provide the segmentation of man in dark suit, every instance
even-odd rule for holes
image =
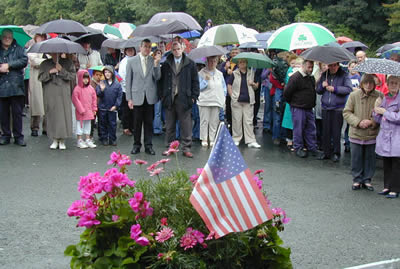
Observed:
[[[196,64],[183,53],[182,44],[176,41],[174,41],[172,45],[172,53],[168,56],[161,69],[160,94],[162,104],[165,109],[166,117],[166,137],[165,137],[167,146],[176,138],[176,121],[179,120],[180,126],[180,131],[182,150],[184,156],[190,158],[194,157],[190,151],[192,140],[192,123],[191,112],[193,103],[195,103],[199,95],[199,81]],[[163,152],[163,156],[167,154],[167,152]]]
[[[126,75],[126,98],[130,109],[133,109],[134,113],[134,144],[131,153],[134,154],[140,153],[142,126],[144,130],[144,138],[145,152],[151,155],[155,155],[155,152],[152,147],[153,126],[154,110],[154,104],[158,101],[157,86],[157,80],[159,80],[161,76],[160,63],[161,58],[158,54],[154,59],[149,55],[151,51],[151,41],[145,38],[141,43],[139,54],[128,61]]]

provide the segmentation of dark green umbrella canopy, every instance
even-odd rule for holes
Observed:
[[[25,45],[31,38],[28,34],[24,32],[24,31],[21,27],[13,25],[4,25],[0,26],[0,36],[2,35],[4,30],[7,29],[11,30],[13,32],[13,36],[17,43],[19,45],[23,47],[25,46]]]
[[[269,57],[262,54],[250,52],[243,52],[241,53],[240,53],[231,60],[235,63],[238,63],[239,58],[240,59],[246,59],[247,61],[247,65],[248,67],[252,67],[258,69],[267,68],[271,68],[275,66],[273,62]]]

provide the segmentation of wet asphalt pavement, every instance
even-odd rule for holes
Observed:
[[[344,153],[339,163],[333,163],[329,160],[319,161],[311,157],[300,159],[288,151],[284,145],[273,147],[270,134],[262,134],[262,129],[257,129],[257,139],[263,149],[250,149],[242,144],[240,149],[251,171],[264,168],[264,184],[273,206],[283,208],[292,220],[281,234],[286,246],[292,248],[292,261],[295,268],[340,268],[400,257],[400,199],[389,200],[376,194],[383,188],[382,162],[378,161],[378,167],[372,183],[375,188],[375,193],[365,190],[351,191],[350,154]],[[79,149],[75,147],[75,140],[71,139],[67,140],[67,151],[49,150],[50,140],[45,136],[31,137],[27,118],[25,122],[25,136],[28,146],[24,148],[12,144],[0,147],[0,268],[12,269],[45,268],[54,269],[69,268],[69,258],[62,255],[66,245],[77,243],[82,229],[75,228],[76,220],[67,216],[66,212],[71,203],[80,197],[76,187],[80,176],[95,171],[104,172],[111,152],[118,150],[126,154],[130,152],[133,138],[121,135],[121,130],[118,130],[118,147],[100,146],[96,149]],[[203,149],[197,141],[193,147],[194,159],[188,159],[179,154],[180,163],[191,175],[197,167],[204,167],[211,149]],[[142,152],[136,157],[152,163],[162,158],[161,153],[164,149],[163,136],[158,136],[153,139],[156,156],[150,156]],[[129,168],[128,174],[134,179],[142,173],[134,165]],[[174,159],[169,166],[170,172],[175,164]]]

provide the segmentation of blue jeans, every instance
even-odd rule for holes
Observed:
[[[280,107],[280,106],[284,105],[282,103],[283,90],[281,89],[276,89],[275,91],[275,95],[273,96],[272,111],[273,122],[272,133],[272,139],[277,139],[281,138],[281,125],[282,117]],[[279,102],[279,106],[277,105]]]
[[[264,91],[264,102],[265,100],[264,107],[263,125],[263,129],[266,129],[271,130],[272,128],[272,124],[273,120],[272,115],[272,110],[273,96],[270,95],[270,91],[269,87],[263,86],[262,87],[262,91]]]
[[[193,104],[192,109],[192,119],[193,123],[192,132],[192,137],[196,139],[200,139],[200,118],[198,106],[197,104]]]
[[[153,129],[153,133],[156,134],[161,134],[162,132],[162,128],[161,111],[161,101],[158,101],[154,106],[154,112]]]

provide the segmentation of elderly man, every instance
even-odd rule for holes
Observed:
[[[154,111],[154,104],[158,101],[157,82],[160,79],[161,75],[160,65],[161,55],[157,55],[154,60],[150,55],[151,49],[151,40],[145,39],[141,42],[140,53],[136,56],[128,60],[126,75],[126,98],[130,109],[133,109],[134,117],[134,144],[131,153],[136,154],[140,153],[142,126],[144,130],[144,140],[145,152],[151,155],[155,155],[152,145]]]
[[[199,95],[199,80],[196,65],[194,62],[183,53],[183,49],[181,43],[174,41],[172,45],[172,53],[167,58],[161,69],[160,94],[162,104],[165,109],[166,127],[166,144],[168,145],[176,138],[176,121],[179,120],[180,126],[180,131],[182,150],[184,156],[190,158],[194,157],[190,151],[192,140],[192,123],[191,112],[193,103],[195,103]],[[167,151],[163,151],[163,155],[167,155]]]
[[[14,143],[21,146],[26,146],[26,145],[22,131],[23,127],[22,116],[24,104],[24,73],[23,71],[28,62],[28,58],[25,49],[18,45],[13,37],[13,31],[6,29],[4,29],[1,36],[0,59],[0,120],[3,133],[0,139],[0,145],[6,145],[10,143],[11,134],[10,121],[10,109],[12,116],[12,132],[14,139]]]
[[[357,51],[356,55],[355,55],[357,59],[357,62],[360,63],[364,62],[367,59],[366,54],[364,51],[360,50],[358,51]]]
[[[310,152],[315,155],[320,154],[317,150],[315,116],[313,110],[316,104],[315,78],[312,74],[314,65],[312,61],[305,60],[302,64],[302,68],[291,76],[284,90],[283,95],[284,97],[290,105],[293,122],[293,147],[295,150],[297,156],[303,158],[307,157],[307,152]]]

